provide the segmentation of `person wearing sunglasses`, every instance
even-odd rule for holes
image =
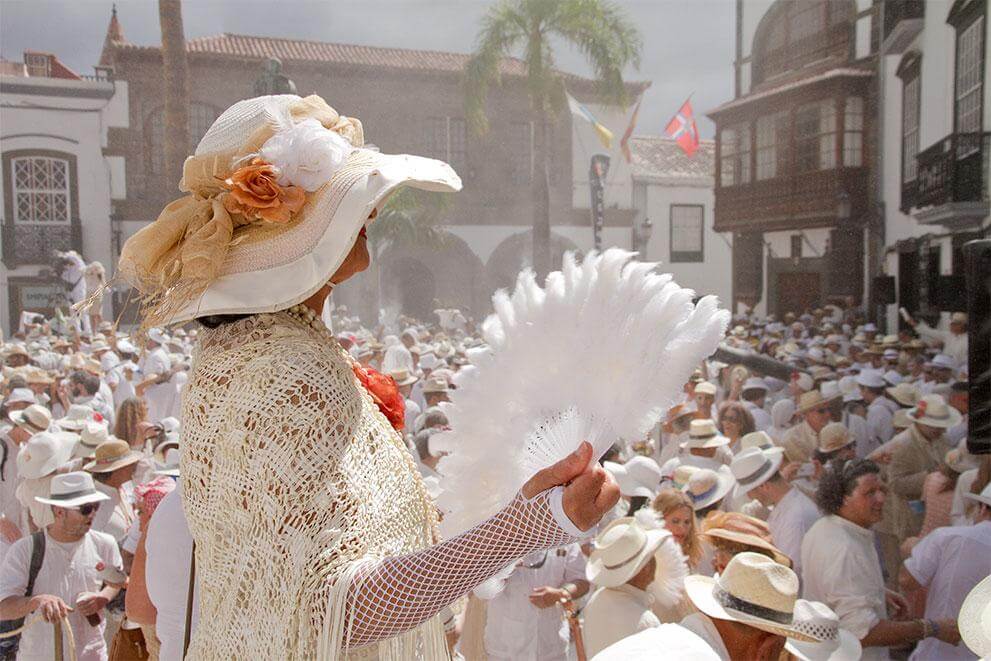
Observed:
[[[32,613],[39,613],[45,622],[56,622],[64,618],[71,630],[76,659],[106,658],[107,654],[104,632],[106,619],[103,612],[107,604],[118,594],[120,585],[116,583],[122,570],[122,559],[115,541],[110,535],[91,529],[100,503],[108,497],[96,490],[91,475],[80,471],[53,476],[48,497],[35,497],[38,502],[51,507],[54,520],[45,530],[22,538],[10,547],[0,571],[0,620],[30,619]],[[41,624],[27,627],[20,636],[18,658],[54,658],[54,639],[51,626]],[[69,649],[70,639],[63,626],[63,649]]]

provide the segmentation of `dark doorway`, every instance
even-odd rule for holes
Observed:
[[[400,258],[388,269],[385,287],[383,305],[388,308],[390,303],[397,304],[399,313],[411,315],[419,319],[431,319],[436,305],[436,283],[433,273],[423,262],[412,258]]]

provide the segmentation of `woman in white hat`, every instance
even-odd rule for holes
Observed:
[[[348,649],[379,644],[360,653],[369,657],[436,658],[448,655],[439,610],[528,552],[571,542],[581,529],[587,529],[615,504],[618,493],[601,468],[588,469],[590,446],[534,477],[508,508],[466,534],[435,546],[436,510],[394,425],[402,399],[353,360],[319,318],[330,290],[368,266],[365,230],[393,191],[406,184],[433,191],[456,191],[462,186],[455,172],[443,162],[406,155],[392,156],[365,148],[360,121],[339,115],[320,98],[285,95],[242,100],[220,115],[185,164],[180,187],[191,194],[168,205],[156,221],[129,239],[121,255],[121,272],[147,296],[146,327],[200,319],[208,329],[199,334],[197,359],[184,391],[182,457],[185,508],[194,540],[201,611],[210,615],[199,622],[188,653],[190,658],[338,658]]]

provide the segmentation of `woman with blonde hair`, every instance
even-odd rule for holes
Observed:
[[[665,526],[679,543],[686,557],[690,569],[695,569],[701,559],[702,551],[701,545],[698,535],[698,527],[691,501],[682,491],[671,487],[660,490],[652,504],[653,509],[664,518]]]
[[[113,433],[118,439],[126,441],[133,449],[143,449],[145,442],[145,434],[147,427],[147,412],[147,408],[143,400],[138,398],[128,398],[121,403],[117,410]]]

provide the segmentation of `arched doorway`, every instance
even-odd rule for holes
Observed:
[[[382,305],[386,309],[391,306],[397,306],[397,311],[424,320],[431,319],[437,304],[437,287],[435,277],[430,268],[419,259],[409,256],[401,256],[385,268],[383,275],[382,292],[383,296]]]
[[[532,229],[512,235],[505,239],[493,252],[488,261],[486,268],[490,283],[494,289],[503,288],[512,288],[520,271],[525,268],[532,267]],[[551,232],[551,270],[560,270],[563,256],[567,251],[577,251],[577,246],[570,240],[558,234]]]

